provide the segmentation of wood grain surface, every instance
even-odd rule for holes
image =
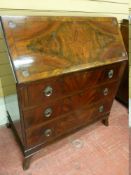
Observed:
[[[69,114],[65,115],[65,117],[61,118],[56,119],[58,120],[52,121],[50,122],[45,125],[46,124],[41,124],[41,125],[34,128],[28,128],[30,129],[26,130],[27,142],[27,147],[28,147],[42,143],[45,144],[52,140],[53,140],[60,136],[64,134],[72,131],[75,130],[75,129],[90,123],[96,120],[101,118],[102,120],[102,116],[106,115],[109,112],[112,105],[112,99],[111,101],[107,100],[105,101],[103,100],[98,103],[89,107],[85,106],[83,108],[73,111]],[[51,135],[47,137],[45,134],[45,132],[47,129],[51,129]],[[103,112],[99,112],[99,108],[102,104],[104,108]],[[88,112],[88,116],[87,114]]]
[[[1,18],[8,47],[10,58],[10,67],[12,66],[17,79],[16,85],[20,114],[21,133],[23,137],[22,149],[26,158],[31,156],[39,150],[43,146],[47,145],[59,138],[63,138],[66,134],[74,132],[77,129],[95,122],[98,120],[102,120],[105,125],[108,126],[108,116],[125,67],[127,58],[127,54],[125,49],[116,18],[90,17],[36,17],[16,16],[12,17],[6,16]],[[14,126],[12,116],[9,116],[9,120],[12,126]],[[26,159],[24,163],[24,167],[28,168],[29,163]],[[50,112],[44,113],[47,109],[52,113],[48,116]],[[18,135],[16,130],[13,131]],[[106,89],[107,94],[104,93]]]
[[[44,103],[48,104],[53,101],[64,98],[65,97],[70,96],[79,92],[82,91],[90,89],[97,86],[98,87],[103,84],[110,83],[113,81],[118,81],[120,77],[121,67],[123,67],[123,63],[116,63],[118,64],[113,64],[100,67],[84,71],[78,71],[74,73],[67,74],[63,76],[58,76],[54,78],[50,78],[30,83],[26,83],[26,84],[19,87],[20,92],[21,96],[22,106],[25,110],[35,106],[40,105]],[[49,85],[53,90],[51,95],[49,96],[45,96],[44,91]],[[110,70],[113,70],[113,74],[112,78],[107,77]]]
[[[71,96],[63,98],[64,99],[57,100],[53,102],[48,103],[44,103],[34,108],[33,108],[26,110],[23,111],[25,120],[25,128],[37,127],[37,126],[48,122],[53,120],[57,118],[60,118],[68,113],[69,113],[72,111],[74,111],[81,108],[85,106],[89,106],[98,102],[102,99],[106,101],[107,100],[113,100],[114,96],[115,96],[116,90],[118,85],[116,81],[114,82],[109,84],[105,84],[101,86],[92,88],[90,88],[87,90],[83,91]],[[51,117],[46,117],[44,113],[46,109],[47,109],[50,108],[52,109],[52,114],[49,116]],[[108,94],[106,95],[104,95],[104,91],[107,87],[108,89]]]
[[[6,16],[2,17],[2,21],[5,34],[9,48],[11,58],[16,75],[18,83],[27,82],[50,77],[58,75],[98,66],[110,64],[114,62],[121,61],[127,59],[126,53],[120,33],[117,21],[115,18],[106,18],[98,17],[100,18],[92,17],[25,17],[27,16],[11,17]]]

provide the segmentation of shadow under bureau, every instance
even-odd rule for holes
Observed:
[[[23,168],[26,169],[29,167],[31,156],[43,147],[69,134],[74,132],[78,129],[100,120],[108,127],[108,118],[114,98],[116,94],[127,60],[127,55],[116,18],[98,17],[50,17],[4,16],[1,19],[4,37],[7,45],[9,57],[10,74],[12,82],[13,89],[8,92],[6,88],[3,86],[5,101],[9,122],[8,126],[12,128],[19,141],[24,154]]]

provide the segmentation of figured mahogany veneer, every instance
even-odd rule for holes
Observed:
[[[100,120],[107,126],[109,125],[108,118],[112,104],[118,88],[126,64],[127,56],[119,28],[116,18],[92,17],[34,17],[20,16],[22,17],[3,16],[1,19],[5,38],[7,43],[9,56],[9,64],[12,68],[12,76],[15,81],[16,91],[7,96],[5,92],[5,100],[9,121],[19,140],[25,157],[23,167],[26,170],[29,166],[29,160],[31,156],[43,147],[69,134],[74,132],[78,129]]]
[[[8,42],[8,45],[12,59],[13,65],[16,71],[15,72],[17,80],[20,83],[28,82],[63,74],[66,73],[74,72],[93,67],[93,68],[102,65],[110,64],[114,62],[122,61],[126,55],[124,46],[123,41],[118,28],[118,24],[116,18],[78,17],[28,17],[24,16],[18,17],[12,17],[7,16],[2,17],[2,21]]]
[[[115,82],[106,84],[96,87],[92,88],[92,87],[87,89],[87,90],[80,92],[74,95],[72,95],[56,101],[48,103],[44,103],[41,105],[37,107],[34,107],[30,109],[27,109],[23,111],[25,120],[25,128],[38,127],[36,126],[42,124],[47,123],[47,122],[56,118],[60,118],[61,116],[65,115],[70,112],[76,110],[85,106],[88,106],[97,102],[99,102],[100,99],[106,100],[113,99],[114,97],[115,92],[118,85],[116,80]],[[52,110],[52,112],[50,116],[49,117],[45,117],[47,116],[43,113],[49,108],[53,109]],[[108,92],[105,92],[106,89],[108,89]]]
[[[41,143],[43,144],[47,142],[49,141],[47,140],[52,140],[61,135],[70,132],[72,129],[72,131],[75,129],[80,127],[81,126],[92,122],[92,121],[97,119],[108,113],[109,113],[111,105],[112,105],[112,101],[106,100],[107,101],[102,101],[97,104],[93,104],[88,107],[89,106],[85,106],[81,108],[78,110],[74,111],[69,114],[68,114],[63,117],[48,123],[46,125],[42,124],[33,129],[34,128],[30,128],[26,131],[27,139],[27,144],[29,147],[33,145],[36,145]],[[49,136],[46,135],[46,130],[47,132],[49,128],[50,129]],[[102,106],[104,110],[100,111],[100,109]],[[87,114],[88,112],[88,116]]]
[[[88,88],[100,85],[102,83],[108,83],[113,81],[114,80],[118,80],[120,76],[120,68],[121,64],[114,64],[103,67],[101,67],[89,70],[87,73],[87,71],[83,71],[70,74],[56,77],[42,80],[37,82],[33,82],[29,84],[25,84],[27,85],[23,88],[23,85],[22,88],[21,93],[25,93],[28,94],[25,100],[24,97],[26,97],[22,94],[23,107],[26,108],[30,106],[38,105],[45,102],[46,100],[46,104],[57,99],[73,94]],[[49,85],[52,89],[52,93],[50,97],[46,96],[44,93],[44,91]],[[111,70],[113,70],[113,77],[111,78],[109,78],[109,72]]]

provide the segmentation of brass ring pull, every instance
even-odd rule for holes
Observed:
[[[51,116],[53,111],[52,112],[52,108],[48,107],[50,108],[46,108],[44,112],[44,116],[47,118]]]
[[[103,92],[104,96],[108,95],[109,91],[108,88],[105,88]]]
[[[111,69],[108,73],[108,78],[112,79],[111,78],[113,77],[114,71],[112,70]]]
[[[46,129],[44,133],[44,134],[46,137],[50,137],[52,134],[52,130],[50,129]]]
[[[45,97],[46,96],[51,96],[53,91],[53,88],[51,86],[47,86],[44,90]]]
[[[104,111],[104,106],[102,104],[99,108],[99,111],[100,113]]]

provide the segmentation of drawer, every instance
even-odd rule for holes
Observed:
[[[109,99],[113,99],[115,95],[117,89],[118,83],[116,82],[112,82],[112,83],[108,84],[110,83],[97,87],[93,88],[93,89],[91,88],[86,91],[81,92],[72,96],[65,98],[61,100],[58,100],[54,102],[47,104],[42,105],[38,107],[36,107],[32,109],[23,111],[25,120],[25,127],[28,128],[38,125],[42,123],[47,122],[56,118],[56,117],[60,117],[63,115],[65,115],[70,112],[79,108],[81,108],[85,106],[85,105],[88,106],[97,102],[101,99],[105,100]]]
[[[32,83],[27,85],[27,93],[26,98],[24,94],[21,98],[25,97],[24,100],[24,107],[39,105],[46,102],[47,103],[64,97],[78,92],[78,91],[82,91],[85,89],[87,89],[103,83],[107,83],[112,81],[114,80],[118,80],[119,76],[120,64],[116,63],[118,64],[114,64],[97,68],[86,71],[76,72],[71,74],[67,74],[63,76],[53,78],[44,80],[42,81]],[[24,91],[24,88],[22,88],[22,91]]]
[[[108,101],[106,100],[105,102],[103,101],[95,105],[93,105],[90,107],[89,108],[85,107],[79,110],[74,111],[71,113],[67,115],[62,118],[57,119],[46,124],[47,125],[41,124],[42,125],[35,127],[37,128],[31,128],[27,130],[26,129],[27,145],[29,147],[42,143],[47,145],[48,141],[51,141],[62,135],[72,131],[80,127],[91,123],[97,121],[95,120],[100,119],[109,112],[112,104],[112,101]]]

